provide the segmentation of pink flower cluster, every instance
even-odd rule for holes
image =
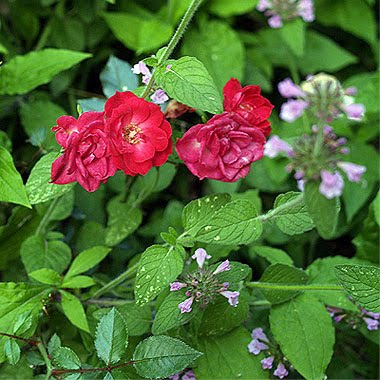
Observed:
[[[365,322],[367,329],[371,331],[379,329],[379,325],[380,313],[376,313],[368,311],[361,307],[359,313],[354,313],[349,311],[345,311],[342,309],[328,306],[327,309],[334,321],[338,323],[345,320],[354,330],[361,321]]]
[[[281,119],[287,122],[293,122],[303,114],[306,109],[316,118],[325,122],[329,122],[345,113],[349,119],[359,121],[363,118],[365,110],[364,104],[354,103],[353,97],[356,93],[356,88],[350,87],[344,90],[338,80],[332,76],[321,73],[314,76],[308,76],[306,81],[299,86],[294,83],[289,77],[278,83],[278,90],[281,95],[289,100],[282,105],[280,113]]]
[[[314,11],[314,7],[313,0],[260,0],[256,8],[259,12],[265,12],[265,14],[268,18],[269,16],[268,23],[271,28],[280,28],[283,26],[283,22],[291,20],[299,16],[306,22],[311,22],[315,20]]]
[[[213,272],[203,267],[206,260],[211,258],[203,248],[198,248],[192,256],[192,259],[196,260],[198,267],[197,271],[186,276],[183,282],[176,281],[170,284],[170,291],[177,291],[181,289],[186,288],[185,296],[189,297],[178,305],[181,313],[187,313],[192,311],[192,306],[194,301],[200,304],[201,308],[205,306],[214,299],[215,295],[219,294],[226,298],[231,306],[236,307],[238,304],[238,298],[240,294],[238,291],[232,291],[228,290],[230,284],[226,282],[220,284],[217,275],[220,273],[230,270],[230,264],[228,260],[223,261]]]
[[[272,369],[275,359],[280,357],[280,360],[278,360],[278,364],[273,374],[281,379],[287,376],[288,372],[283,362],[284,361],[281,354],[272,343],[264,332],[262,328],[255,328],[252,332],[251,336],[253,339],[248,345],[248,351],[253,354],[256,355],[260,354],[261,351],[265,352],[268,356],[261,360],[262,368],[265,369]]]
[[[349,181],[359,183],[363,175],[366,171],[366,167],[361,165],[341,160],[340,154],[346,154],[350,151],[345,146],[346,142],[346,138],[337,138],[330,126],[323,127],[323,151],[320,160],[316,163],[312,156],[318,128],[314,125],[312,129],[313,135],[311,136],[306,135],[296,141],[293,146],[280,138],[276,135],[271,136],[265,147],[264,154],[270,158],[275,158],[282,153],[290,159],[290,163],[286,168],[290,171],[295,170],[294,177],[297,181],[298,188],[303,191],[305,182],[309,180],[321,180],[319,190],[326,198],[331,199],[342,195],[344,187],[344,178],[338,170],[343,171],[347,177]]]

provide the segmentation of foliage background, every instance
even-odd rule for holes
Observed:
[[[367,166],[365,190],[347,182],[343,196],[344,210],[338,233],[332,240],[322,240],[315,230],[292,237],[283,233],[273,224],[268,225],[259,242],[247,247],[207,247],[214,260],[230,254],[229,258],[249,264],[253,270],[253,279],[259,279],[268,263],[254,250],[257,245],[275,247],[286,251],[297,267],[306,268],[315,260],[337,255],[364,259],[378,264],[378,229],[369,205],[376,196],[378,181],[378,132],[379,113],[377,25],[375,15],[378,3],[371,0],[315,0],[316,21],[310,24],[299,22],[290,23],[278,30],[269,29],[264,15],[255,10],[256,0],[206,0],[174,53],[174,57],[185,55],[195,56],[204,63],[220,90],[229,78],[236,77],[245,84],[260,84],[265,95],[277,106],[271,120],[274,133],[285,139],[290,139],[310,130],[301,120],[288,124],[278,120],[278,110],[283,100],[278,93],[276,83],[290,75],[297,83],[308,75],[322,71],[335,75],[347,87],[354,84],[358,89],[357,101],[366,105],[365,122],[357,123],[339,119],[332,124],[336,133],[349,139],[352,161]],[[134,76],[128,79],[129,68],[123,62],[114,60],[107,71],[103,71],[111,55],[132,64],[153,53],[167,42],[188,5],[188,0],[152,0],[107,2],[103,0],[8,0],[0,0],[0,53],[5,63],[15,56],[47,48],[68,49],[92,54],[79,64],[54,76],[43,85],[17,94],[0,82],[0,144],[10,151],[17,168],[26,182],[33,167],[43,154],[60,151],[50,130],[57,117],[63,114],[77,115],[77,103],[84,109],[89,105],[100,104],[117,89],[122,91],[124,85],[137,86]],[[47,259],[64,255],[68,262],[81,251],[99,245],[109,245],[113,251],[90,273],[98,284],[105,284],[131,265],[150,244],[163,241],[159,234],[171,226],[181,231],[181,213],[183,206],[191,200],[213,192],[245,193],[263,210],[270,209],[278,193],[296,189],[295,182],[285,170],[285,159],[264,159],[253,165],[250,175],[246,179],[230,184],[208,180],[201,182],[191,175],[184,166],[168,164],[158,175],[155,169],[132,185],[131,190],[141,204],[141,212],[131,215],[129,209],[120,209],[120,199],[125,193],[125,176],[117,175],[95,193],[87,193],[77,185],[67,192],[54,210],[54,215],[46,217],[51,201],[39,204],[32,209],[3,203],[0,210],[0,279],[4,282],[29,282],[27,272],[41,260],[41,249]],[[360,333],[343,328],[338,330],[334,356],[327,373],[329,378],[375,378],[378,364],[376,338],[366,339],[364,344],[357,345],[363,338]],[[49,314],[41,314],[39,330],[48,336],[56,332],[64,342],[90,361],[91,356],[82,345],[83,334],[53,307],[49,305]],[[179,132],[200,121],[198,114],[190,114],[174,122]],[[35,240],[30,253],[20,254],[22,243],[35,233],[44,233],[41,241]],[[259,309],[249,317],[248,326],[266,323],[266,309]],[[118,296],[131,298],[130,283],[116,289]],[[8,365],[1,365],[0,379],[14,373]],[[23,360],[15,370],[30,375],[30,371]],[[46,62],[41,61],[36,64],[44,71]]]

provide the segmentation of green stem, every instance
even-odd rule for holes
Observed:
[[[103,306],[118,306],[128,304],[135,303],[135,300],[131,300],[115,299],[89,299],[89,300],[85,302],[88,304],[93,304]]]
[[[94,299],[100,297],[100,296],[114,288],[131,276],[137,271],[139,263],[136,263],[129,268],[113,280],[108,283],[98,290],[93,294],[92,299]]]
[[[292,208],[303,203],[303,195],[301,194],[292,200],[281,205],[271,210],[267,213],[263,215],[257,216],[259,217],[257,218],[263,222],[269,221],[267,220],[274,218],[279,215],[281,215],[282,212],[287,209]]]
[[[314,146],[313,153],[314,158],[317,159],[319,155],[323,145],[323,125],[321,125],[325,123],[318,123],[317,128],[318,126],[317,138]]]
[[[35,232],[35,235],[38,235],[44,232],[50,220],[50,218],[54,210],[60,199],[60,197],[56,197],[49,206],[47,210],[37,228]]]
[[[274,283],[258,282],[249,282],[244,285],[250,288],[268,289],[272,290],[289,291],[298,291],[311,290],[318,291],[323,290],[340,291],[345,290],[339,285],[318,284],[312,285],[291,285]]]
[[[37,346],[44,360],[46,365],[47,371],[45,379],[48,380],[49,380],[50,377],[52,372],[52,364],[45,347],[42,343],[43,342],[39,342]]]
[[[200,5],[203,0],[192,0],[192,1],[184,15],[181,21],[172,37],[158,61],[157,66],[159,66],[168,59],[177,44],[178,43],[187,27],[196,11]],[[141,97],[145,99],[149,94],[154,84],[155,78],[155,74],[156,70],[154,70],[150,79]]]

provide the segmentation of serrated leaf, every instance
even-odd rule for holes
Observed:
[[[161,21],[161,20],[153,18],[142,17],[133,14],[121,12],[108,12],[103,14],[103,17],[114,34],[125,46],[135,51],[139,54],[153,50],[163,45],[167,41],[168,41],[172,33],[172,26]],[[132,24],[134,28],[130,28]]]
[[[272,306],[270,313],[270,321],[271,331],[279,344],[284,355],[301,375],[310,380],[320,379],[324,378],[325,371],[332,357],[335,338],[332,320],[329,314],[322,303],[312,296],[308,294],[303,294],[287,302],[279,305]]]
[[[267,283],[283,285],[299,285],[306,284],[308,279],[307,274],[303,270],[296,268],[283,264],[273,264],[266,269],[260,279],[260,283]],[[262,288],[262,292],[267,300],[272,304],[276,304],[284,302],[290,299],[295,297],[301,293],[300,291],[279,290],[273,289],[268,289]]]
[[[192,201],[185,206],[182,213],[182,222],[185,229],[188,234],[195,236],[200,229],[207,225],[208,219],[220,210],[219,209],[230,201],[231,197],[229,194],[216,194],[197,199]]]
[[[305,40],[305,22],[300,18],[285,23],[279,30],[282,38],[286,44],[290,47],[291,51],[298,57],[302,57],[304,52]]]
[[[65,276],[65,280],[87,271],[95,266],[105,258],[112,249],[107,247],[101,246],[95,246],[80,253],[73,261],[68,271]]]
[[[380,311],[380,268],[373,266],[349,265],[338,265],[334,267],[336,275],[346,291],[364,308],[369,311],[379,313]]]
[[[300,234],[310,230],[315,226],[307,211],[304,202],[297,204],[292,207],[285,206],[285,204],[289,204],[289,202],[295,202],[302,197],[303,197],[302,193],[294,192],[289,192],[279,195],[276,199],[274,205],[274,209],[283,206],[283,211],[277,214],[276,215],[275,220],[277,225],[281,231],[289,235]]]
[[[172,247],[166,247],[158,245],[153,245],[146,250],[142,255],[140,261],[135,283],[135,289],[136,303],[142,305],[148,302],[161,292],[169,283],[175,280],[182,271],[183,265],[183,260],[180,254]]]
[[[181,49],[183,55],[189,56],[193,56],[200,60],[204,65],[213,78],[218,88],[222,90],[227,81],[231,78],[243,79],[245,58],[244,46],[235,30],[225,22],[213,20],[200,23],[199,29],[193,28],[186,33]]]
[[[96,334],[95,345],[98,357],[108,365],[117,363],[123,355],[128,344],[128,332],[126,322],[119,312],[114,308],[112,308],[109,313],[104,316],[99,323],[96,330]]]
[[[113,246],[118,244],[135,231],[140,225],[142,221],[142,212],[140,208],[133,207],[128,203],[121,201],[120,197],[114,197],[107,205],[108,221],[107,225],[106,234],[106,245]]]
[[[31,208],[31,207],[21,176],[16,169],[14,165],[12,156],[5,148],[0,146],[0,201],[5,202],[9,202],[19,204]]]
[[[52,269],[58,273],[62,273],[69,264],[71,259],[71,250],[69,246],[61,241],[57,240],[49,241],[45,240],[41,235],[34,235],[24,241],[21,247],[21,258],[27,272],[28,273],[44,268]]]
[[[84,288],[92,286],[96,284],[96,283],[92,278],[88,276],[79,275],[77,276],[71,277],[64,280],[61,286],[63,288]]]
[[[291,257],[284,251],[280,249],[267,246],[251,246],[249,251],[267,260],[269,263],[274,264],[280,263],[281,264],[292,265],[293,261]]]
[[[270,373],[262,369],[260,361],[265,356],[261,355],[256,356],[249,353],[247,347],[252,339],[248,331],[244,327],[239,327],[226,335],[204,337],[198,338],[198,348],[205,354],[197,360],[197,366],[194,368],[196,377],[200,379],[218,379],[223,380],[227,379],[231,380],[246,379],[267,379]]]
[[[66,369],[79,369],[81,366],[81,362],[80,360],[74,351],[67,347],[59,347],[53,351],[53,360],[58,367]]]
[[[222,272],[216,275],[219,283],[229,282],[230,287],[238,286],[240,282],[246,279],[251,273],[251,268],[247,265],[239,262],[231,261],[229,262],[230,270]],[[220,263],[218,263],[211,266],[209,270],[213,271],[217,268]]]
[[[48,83],[55,75],[62,71],[66,70],[87,58],[91,57],[91,54],[61,49],[53,49],[49,48],[38,51],[34,51],[22,56],[16,56],[0,68],[0,94],[12,95],[17,94],[23,94],[42,84]]]
[[[61,341],[57,334],[54,334],[50,339],[47,348],[48,348],[48,352],[51,357],[53,356],[54,351],[61,347]]]
[[[208,218],[206,226],[198,231],[195,236],[196,240],[201,242],[219,244],[248,244],[259,238],[262,233],[263,229],[261,221],[257,217],[257,212],[254,206],[250,201],[243,199],[239,199],[234,201],[230,202],[225,205],[213,215]]]
[[[61,298],[61,305],[64,313],[71,323],[75,326],[84,331],[89,332],[89,328],[85,312],[83,307],[81,303],[78,298],[71,294],[63,290],[60,290]]]
[[[231,306],[228,302],[226,298],[222,296],[218,296],[212,304],[208,305],[202,315],[202,319],[199,326],[198,334],[202,336],[221,335],[226,334],[243,323],[247,318],[249,311],[249,305],[246,298],[248,296],[241,293],[239,296],[239,304],[235,307]],[[215,316],[219,316],[216,319]]]
[[[10,282],[6,283],[0,283],[0,331],[6,333],[13,333],[14,322],[17,320],[18,316],[26,312],[30,312],[31,316],[35,319],[41,310],[43,305],[43,300],[47,297],[52,288],[44,286]],[[4,344],[4,340],[0,340],[0,362],[4,362],[4,355],[3,350]],[[31,336],[35,330],[36,324],[35,322],[33,326],[28,332],[25,337]]]
[[[181,371],[190,365],[193,361],[203,354],[179,340],[168,336],[153,336],[144,340],[138,344],[133,355],[133,360],[137,361],[142,360],[134,364],[134,366],[139,375],[148,378],[164,378]]]
[[[59,154],[53,152],[45,155],[36,163],[31,172],[26,184],[26,191],[30,200],[31,204],[35,204],[42,203],[62,195],[68,192],[73,188],[74,184],[58,185],[51,183],[51,168],[53,161],[58,158]]]
[[[7,359],[10,364],[12,365],[16,365],[20,358],[20,348],[16,341],[12,339],[7,339],[4,346],[4,352]]]
[[[107,62],[105,67],[100,74],[100,79],[102,84],[103,92],[107,97],[114,95],[116,91],[124,92],[125,91],[131,91],[135,90],[138,86],[138,79],[137,75],[132,72],[132,67],[129,63],[111,55]]]
[[[307,210],[313,221],[321,237],[325,239],[331,239],[334,235],[337,227],[339,211],[340,211],[340,203],[339,198],[328,199],[319,192],[319,182],[309,182],[305,184],[304,199]]]
[[[150,330],[150,325],[152,321],[152,314],[149,305],[139,306],[133,303],[134,304],[130,303],[117,307],[117,309],[124,318],[127,324],[128,328],[128,336],[138,336],[142,335],[146,333]]]
[[[162,87],[169,96],[182,103],[194,108],[212,113],[220,113],[222,110],[222,101],[218,90],[213,80],[201,61],[193,57],[184,56],[178,60],[168,60],[163,65],[156,68],[156,79],[158,86]]]
[[[35,271],[28,273],[28,276],[35,280],[45,284],[52,285],[57,285],[61,283],[62,279],[60,275],[56,272],[54,270],[45,268],[42,268]]]
[[[152,329],[152,333],[156,335],[162,334],[171,329],[177,327],[186,323],[190,320],[195,316],[195,309],[190,313],[182,313],[178,307],[179,303],[183,302],[188,297],[180,291],[170,293],[160,305],[153,322]]]

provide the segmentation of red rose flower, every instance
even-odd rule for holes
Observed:
[[[110,146],[114,162],[117,168],[123,170],[124,173],[133,176],[140,174],[144,175],[154,166],[159,166],[166,162],[169,155],[172,152],[171,129],[169,122],[165,120],[160,107],[143,99],[138,97],[130,92],[116,92],[116,94],[107,100],[105,107],[106,123],[110,141]]]
[[[270,103],[271,102],[260,94],[261,90],[259,86],[250,85],[242,88],[242,87],[237,79],[231,78],[226,84],[223,89],[224,97],[223,105],[226,112],[236,112],[242,117],[247,120],[248,124],[262,130],[265,136],[269,135],[271,130],[270,123],[267,119],[268,119],[274,106]]]
[[[253,127],[248,124],[247,120],[236,114],[225,112],[222,114],[216,115],[205,124],[199,124],[192,127],[187,131],[181,139],[177,141],[176,148],[178,155],[184,162],[190,171],[195,175],[201,179],[206,178],[214,179],[226,182],[233,182],[246,176],[249,172],[251,163],[262,158],[266,139],[261,130]]]
[[[51,179],[54,184],[65,184],[77,181],[83,187],[89,192],[93,192],[99,187],[100,183],[105,183],[109,177],[115,174],[116,168],[112,161],[107,142],[108,138],[105,131],[104,116],[104,112],[84,112],[77,120],[73,117],[69,116],[62,116],[57,119],[57,125],[51,129],[56,132],[56,140],[64,149],[64,154],[55,160],[52,165]]]

